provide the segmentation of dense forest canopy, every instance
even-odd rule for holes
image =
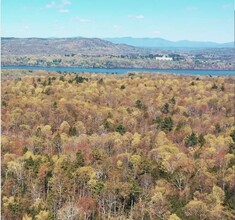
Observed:
[[[54,72],[5,70],[2,75],[2,219],[12,220],[82,219],[97,219],[142,220],[158,219],[177,220],[181,219],[194,220],[231,220],[235,218],[234,208],[235,200],[235,154],[234,91],[234,77],[185,76],[179,75],[132,73],[120,75],[58,73]]]

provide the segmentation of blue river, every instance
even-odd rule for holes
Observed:
[[[63,72],[67,72],[82,73],[86,72],[93,73],[97,73],[118,74],[124,74],[130,72],[136,72],[157,73],[172,73],[177,74],[196,75],[203,75],[220,76],[235,75],[235,72],[230,70],[197,70],[167,69],[164,70],[160,69],[149,69],[129,68],[117,68],[113,69],[103,68],[89,68],[69,67],[48,67],[28,66],[2,66],[1,69],[15,69],[36,70],[57,71]]]

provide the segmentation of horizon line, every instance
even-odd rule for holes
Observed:
[[[121,36],[113,37],[94,37],[76,36],[71,36],[57,37],[53,36],[49,37],[44,37],[30,36],[26,37],[10,36],[1,36],[1,39],[4,38],[29,39],[33,38],[38,39],[60,39],[77,38],[95,39],[108,39],[121,38],[125,38],[142,39],[160,39],[173,42],[178,42],[185,41],[194,42],[209,43],[224,44],[231,43],[235,43],[234,40],[229,41],[225,42],[218,42],[209,40],[205,41],[197,40],[190,40],[186,39],[180,40],[170,40],[165,38],[159,37],[139,37],[127,36],[119,37]]]

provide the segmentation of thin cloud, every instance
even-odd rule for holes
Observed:
[[[23,25],[18,31],[18,32],[23,33],[27,32],[30,28],[28,25]]]
[[[95,20],[94,19],[86,18],[81,18],[80,16],[76,16],[75,19],[79,22],[83,22],[83,23],[87,22],[91,22]]]
[[[64,10],[69,10],[64,8],[66,7],[64,6],[71,5],[71,2],[68,0],[63,0],[61,1],[59,2],[61,3],[58,3],[54,1],[53,1],[46,5],[46,9],[60,9],[59,12],[63,11]]]
[[[142,15],[129,15],[128,17],[130,18],[139,20],[144,19],[144,16]]]
[[[156,29],[153,33],[156,35],[159,35],[161,32],[157,30]]]
[[[199,9],[197,7],[193,6],[188,6],[187,8],[186,6],[186,11],[191,11],[189,12],[193,11],[197,11]]]
[[[230,4],[226,4],[222,5],[223,10],[224,9],[228,9],[232,8],[232,5]]]
[[[121,29],[123,27],[120,25],[113,25],[113,28],[116,29]]]
[[[62,0],[62,3],[65,5],[71,5],[71,2],[68,0]]]
[[[46,5],[47,10],[48,9],[53,8],[54,9],[63,8],[63,5],[56,4],[55,0],[54,2],[53,0],[52,2]]]
[[[59,13],[68,13],[70,11],[67,9],[61,9],[60,8]]]

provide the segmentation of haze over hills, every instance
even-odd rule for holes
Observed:
[[[92,38],[77,37],[71,38],[12,38],[2,38],[1,47],[2,51],[2,55],[63,55],[67,54],[84,55],[90,56],[119,55],[132,55],[134,54],[143,55],[157,52],[156,49],[165,49],[170,48],[174,49],[187,48],[233,48],[233,43],[220,44],[212,42],[179,41],[175,42],[159,38],[134,38],[130,37],[118,38],[104,38],[106,39]]]
[[[165,39],[159,38],[142,38],[124,37],[121,37],[117,38],[103,38],[113,43],[126,44],[138,47],[153,48],[230,48],[234,46],[234,42],[222,43],[209,42],[193,41],[186,40],[176,41],[170,41]]]
[[[104,40],[96,38],[84,38],[81,37],[77,38],[18,38],[2,38],[1,47],[2,45],[2,55],[63,55],[67,54],[86,55],[100,55],[98,56],[107,55],[116,55],[139,54],[144,54],[148,52],[148,50],[141,48],[136,48],[136,47],[123,44],[116,44],[109,41]]]
[[[115,43],[106,40],[95,38],[88,38],[78,37],[76,38],[2,38],[1,44],[2,50],[2,56],[1,65],[6,66],[16,65],[33,66],[62,66],[66,67],[77,66],[87,68],[128,68],[173,69],[203,69],[230,70],[234,69],[234,52],[233,48],[204,48],[198,47],[195,49],[189,47],[187,48],[176,48],[167,46],[162,38],[161,47],[138,47],[125,44]],[[155,60],[158,55],[163,56],[163,55],[171,57],[171,61],[167,62]]]

